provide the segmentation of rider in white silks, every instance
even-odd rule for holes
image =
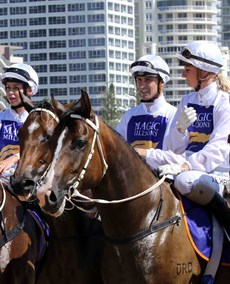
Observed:
[[[1,74],[1,81],[5,86],[6,98],[9,103],[11,107],[6,109],[0,113],[0,174],[3,180],[7,182],[9,181],[9,177],[14,173],[20,154],[18,134],[19,129],[20,129],[28,116],[28,113],[25,109],[21,97],[23,95],[29,98],[33,95],[37,93],[38,89],[38,76],[36,72],[30,65],[22,63],[14,64],[6,68],[5,69],[3,74]]]
[[[150,148],[167,150],[166,138],[168,134],[172,120],[176,111],[176,108],[167,102],[163,92],[164,86],[170,79],[170,71],[168,65],[160,56],[150,54],[141,57],[136,61],[131,64],[130,70],[133,77],[135,79],[136,87],[141,99],[140,104],[128,110],[123,116],[121,120],[116,127],[116,131],[122,135],[124,139],[138,151],[145,151]]]
[[[223,60],[222,55],[218,47],[214,43],[205,41],[196,41],[189,44],[177,55],[180,65],[185,66],[182,75],[186,80],[188,85],[196,90],[182,98],[174,118],[170,132],[170,147],[171,151],[159,151],[152,149],[147,151],[146,156],[147,163],[154,169],[157,165],[162,164],[158,169],[161,176],[170,174],[174,176],[174,184],[180,193],[199,204],[208,206],[218,220],[224,227],[229,237],[230,235],[230,209],[226,201],[222,196],[224,187],[229,181],[229,146],[227,142],[230,131],[230,124],[229,87],[228,82],[218,75],[220,69],[223,65]],[[176,163],[174,154],[178,154],[178,160]]]

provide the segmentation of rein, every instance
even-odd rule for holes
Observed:
[[[160,187],[160,198],[158,206],[155,214],[148,228],[142,231],[128,237],[124,239],[111,239],[108,237],[106,237],[111,243],[116,244],[122,244],[131,243],[146,237],[151,234],[152,234],[169,226],[177,224],[178,225],[181,218],[180,216],[174,216],[165,221],[163,221],[153,225],[154,221],[159,219],[159,218],[163,203],[162,192],[160,185],[164,182],[166,176],[164,176],[156,183],[144,191],[139,193],[134,196],[129,197],[124,199],[110,201],[102,199],[93,199],[81,194],[77,189],[80,183],[83,179],[85,175],[88,166],[91,160],[94,153],[95,144],[97,143],[97,146],[99,150],[100,156],[102,160],[104,165],[103,170],[102,179],[105,174],[108,166],[105,160],[101,145],[99,134],[99,121],[97,116],[95,116],[95,124],[90,120],[79,115],[71,114],[69,117],[79,119],[84,121],[95,131],[92,142],[90,152],[81,172],[76,181],[73,185],[69,187],[68,193],[68,197],[65,197],[68,201],[72,203],[71,198],[76,197],[81,197],[83,200],[73,200],[80,202],[84,202],[88,201],[103,204],[118,204],[127,202],[141,197],[151,192],[158,187]]]
[[[97,145],[103,164],[103,171],[102,178],[106,173],[108,166],[105,160],[103,152],[101,145],[99,134],[100,131],[99,126],[99,120],[97,116],[95,116],[95,124],[90,120],[79,115],[73,114],[70,115],[71,118],[79,119],[84,121],[95,131],[89,155],[84,166],[75,183],[71,186],[70,187],[68,191],[69,193],[67,198],[65,199],[69,200],[73,197],[80,197],[85,200],[92,202],[99,203],[103,203],[103,204],[107,203],[111,204],[127,202],[138,198],[145,195],[153,190],[164,182],[165,178],[165,176],[164,176],[156,183],[146,190],[134,196],[127,198],[119,200],[114,200],[110,201],[101,199],[93,199],[85,196],[80,193],[77,188],[78,188],[79,184],[83,179],[90,161],[91,161],[92,157],[94,153],[95,144],[97,143]],[[79,200],[79,202],[85,202],[80,200]]]

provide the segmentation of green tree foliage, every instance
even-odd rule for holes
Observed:
[[[115,89],[113,83],[111,83],[107,89],[107,90],[102,100],[101,115],[104,122],[108,124],[110,127],[115,128],[118,122],[121,117],[121,112],[119,111],[119,107],[116,102],[115,93]]]

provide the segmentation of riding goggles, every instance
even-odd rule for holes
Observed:
[[[161,72],[169,76],[170,76],[170,74],[164,70],[159,68],[155,68],[151,62],[147,61],[137,61],[131,64],[131,70],[134,67],[139,66],[146,67],[154,70],[158,72]]]
[[[17,68],[11,67],[10,68],[6,68],[8,69],[4,72],[6,73],[11,72],[11,73],[15,73],[22,76],[23,77],[27,80],[30,81],[34,81],[32,82],[36,83],[31,77],[27,71]]]
[[[203,58],[200,57],[192,54],[190,50],[186,48],[184,48],[180,53],[184,58],[189,59],[196,59],[196,60],[204,62],[209,64],[212,65],[219,67],[222,67],[222,65],[210,60]]]

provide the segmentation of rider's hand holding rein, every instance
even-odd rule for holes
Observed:
[[[170,164],[168,164],[160,166],[157,171],[158,171],[159,176],[161,177],[165,175],[171,175],[175,176],[185,171],[188,171],[189,169],[189,167],[187,163],[180,164],[172,163]]]
[[[14,164],[18,162],[19,158],[19,154],[14,154],[16,155],[13,155],[2,161],[0,161],[0,174],[4,174],[5,171],[11,168]]]

